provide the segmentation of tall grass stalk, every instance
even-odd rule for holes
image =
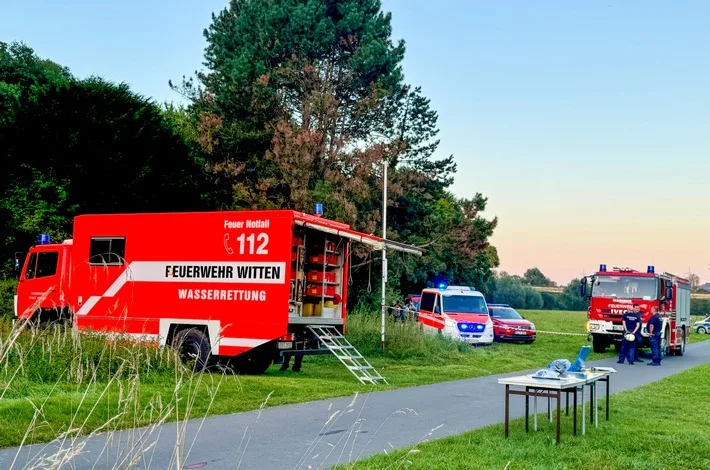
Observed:
[[[46,406],[53,399],[59,399],[59,391],[64,392],[60,399],[69,401],[72,408],[71,418],[66,425],[52,431],[56,439],[43,448],[55,447],[49,454],[38,453],[22,464],[24,468],[59,469],[82,453],[89,439],[103,433],[106,441],[99,458],[106,461],[107,468],[132,468],[143,462],[151,466],[154,446],[162,424],[172,420],[177,421],[175,448],[168,468],[182,468],[194,444],[185,449],[184,442],[187,431],[187,422],[190,418],[199,392],[206,390],[209,398],[208,411],[217,394],[226,372],[215,374],[195,373],[182,364],[177,354],[171,348],[159,348],[153,344],[137,342],[119,335],[109,340],[104,336],[74,331],[69,328],[59,327],[41,330],[25,322],[10,323],[4,320],[0,325],[0,404],[5,400],[23,398],[31,404],[33,412],[22,437],[22,441],[10,468],[15,468],[24,447],[34,442],[35,431],[49,425],[45,415]],[[141,386],[168,379],[175,384],[171,395],[146,396]],[[117,432],[123,429],[130,429],[129,438],[108,452]],[[34,397],[23,396],[23,391],[39,387],[47,391],[39,404]],[[161,461],[159,468],[165,468],[166,463]]]

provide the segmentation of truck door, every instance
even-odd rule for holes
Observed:
[[[35,247],[28,253],[23,270],[19,279],[18,288],[17,310],[16,315],[30,317],[39,309],[58,312],[63,307],[64,299],[61,290],[61,272],[60,268],[65,260],[67,250],[63,250],[58,246],[48,247]],[[38,305],[33,304],[39,301]]]
[[[445,323],[442,308],[441,297],[438,293],[432,292],[424,292],[421,297],[418,319],[426,330],[436,331],[443,330]]]

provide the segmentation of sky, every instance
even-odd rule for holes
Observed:
[[[439,157],[453,154],[459,168],[452,191],[462,198],[480,192],[489,199],[484,216],[500,220],[491,242],[497,247],[503,271],[520,274],[533,265],[560,284],[596,270],[600,264],[645,270],[648,265],[680,275],[693,272],[710,281],[710,219],[703,214],[710,206],[710,191],[705,183],[710,172],[710,56],[706,51],[710,40],[710,1],[608,0],[537,0],[479,1],[383,0],[383,9],[392,13],[393,38],[405,40],[407,52],[403,66],[407,81],[422,88],[439,114]],[[0,41],[25,41],[38,55],[68,66],[77,77],[98,75],[115,82],[126,82],[137,92],[161,102],[182,99],[167,84],[203,68],[204,30],[211,22],[211,14],[227,6],[227,0],[128,0],[78,1],[0,0]]]

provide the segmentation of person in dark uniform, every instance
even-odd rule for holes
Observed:
[[[300,372],[303,358],[303,355],[295,355],[294,364],[291,371],[295,372]],[[280,371],[284,371],[288,370],[290,361],[292,355],[288,354],[284,354],[283,361]]]
[[[625,312],[622,318],[622,323],[624,330],[622,340],[622,345],[619,357],[617,363],[623,364],[626,358],[628,361],[629,365],[633,365],[636,346],[636,340],[628,341],[625,336],[630,333],[634,335],[638,335],[641,325],[641,320],[638,303],[633,305],[633,310]]]
[[[658,308],[654,306],[652,309],[652,315],[648,322],[647,327],[649,335],[649,340],[651,347],[651,356],[652,362],[648,363],[649,366],[661,366],[661,353],[660,346],[662,330],[662,320],[658,312]]]

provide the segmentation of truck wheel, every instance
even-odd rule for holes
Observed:
[[[607,345],[607,342],[605,338],[600,335],[593,335],[592,338],[593,351],[596,353],[604,353],[606,349]]]
[[[616,353],[620,353],[621,349],[621,342],[619,341],[614,341],[614,348]]]
[[[684,327],[682,330],[682,335],[681,344],[677,350],[677,355],[679,356],[683,356],[685,352],[687,339],[686,336],[686,330]]]
[[[668,345],[668,331],[666,330],[662,336],[660,344],[660,348],[661,358],[665,357],[670,354],[670,349]]]
[[[172,344],[178,352],[184,364],[188,364],[192,363],[192,367],[193,371],[198,372],[202,371],[207,367],[211,351],[211,346],[208,339],[202,331],[194,328],[180,330],[173,338]]]

